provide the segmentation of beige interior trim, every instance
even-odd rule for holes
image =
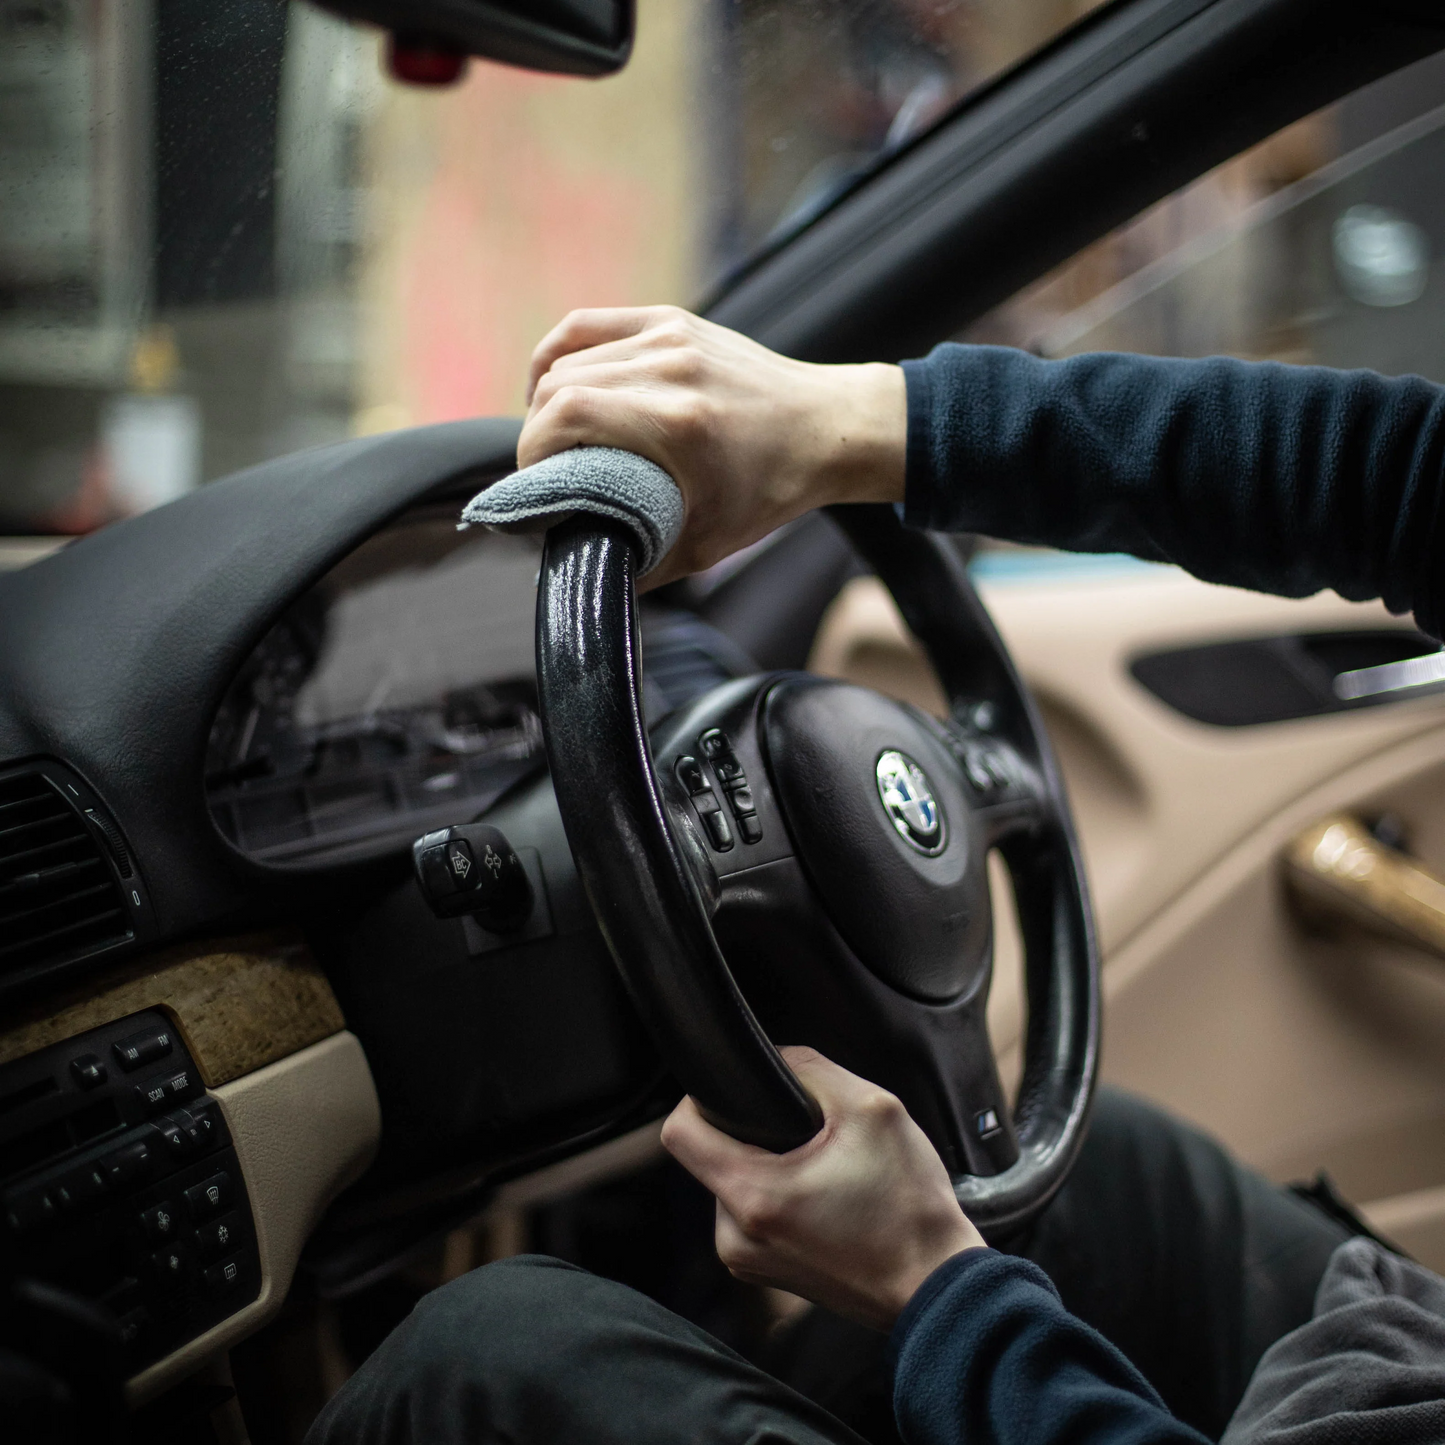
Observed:
[[[353,1034],[345,1030],[213,1091],[226,1117],[242,1167],[254,1215],[263,1281],[257,1300],[129,1381],[128,1402],[138,1406],[202,1364],[207,1358],[255,1331],[278,1311],[290,1287],[303,1246],[333,1198],[364,1171],[374,1157],[380,1138],[382,1113],[362,1046]]]
[[[983,583],[978,589],[1044,715],[1067,782],[1080,835],[1103,949],[1112,954],[1206,869],[1302,791],[1399,740],[1445,724],[1445,697],[1437,696],[1255,728],[1216,728],[1185,719],[1147,692],[1127,671],[1135,655],[1200,642],[1309,630],[1409,627],[1377,603],[1350,603],[1329,592],[1298,601],[1205,584],[1169,567],[1134,569],[1118,577]],[[809,664],[810,670],[851,680],[937,711],[943,699],[932,671],[879,580],[865,576],[849,582],[824,616]]]
[[[38,537],[0,537],[0,572],[19,569],[58,551],[74,540],[69,537],[42,536]]]
[[[666,1153],[660,1139],[663,1121],[659,1118],[571,1158],[567,1158],[501,1185],[488,1208],[531,1208],[561,1199],[607,1180],[623,1176],[661,1159]]]
[[[1381,941],[1302,930],[1282,888],[1281,861],[1293,838],[1311,821],[1340,810],[1391,805],[1393,789],[1407,795],[1445,787],[1441,759],[1445,741],[1437,731],[1385,750],[1294,800],[1203,875],[1106,962],[1104,1077],[1164,1104],[1225,1140],[1246,1162],[1281,1180],[1327,1168],[1351,1199],[1375,1199],[1436,1183],[1445,1164],[1445,1059],[1438,1044],[1445,1031],[1445,971],[1418,951]]]
[[[330,984],[299,934],[281,931],[176,946],[141,956],[60,997],[50,995],[22,1010],[0,1030],[0,1064],[147,1008],[161,1008],[171,1017],[190,1051],[205,1083],[212,1088],[247,1074],[345,1028],[345,1021]]]
[[[1374,1230],[1403,1249],[1422,1264],[1438,1273],[1445,1272],[1445,1186],[1418,1190],[1362,1206],[1360,1212]]]

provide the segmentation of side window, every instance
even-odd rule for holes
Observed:
[[[1227,355],[1423,375],[1445,382],[1445,269],[1435,263],[1445,244],[1445,59],[1434,56],[1293,125],[1223,165],[1100,240],[969,328],[961,339],[1019,345],[1051,358],[1102,350],[1181,356]]]

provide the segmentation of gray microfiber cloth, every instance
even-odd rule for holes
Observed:
[[[665,470],[641,456],[614,448],[586,447],[562,452],[515,472],[481,491],[462,511],[462,524],[482,524],[503,532],[540,533],[577,512],[597,513],[624,523],[636,534],[639,545],[638,577],[652,571],[674,545],[682,529],[685,508],[678,487]]]
[[[1317,1292],[1313,1319],[1276,1342],[1263,1356],[1220,1445],[1437,1445],[1445,1440],[1445,1280],[1414,1263],[1393,1255],[1366,1238],[1353,1238],[1335,1250]]]

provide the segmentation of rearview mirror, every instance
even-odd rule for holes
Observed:
[[[631,51],[634,25],[634,0],[319,0],[332,11],[384,27],[393,35],[391,67],[401,79],[443,84],[458,77],[468,56],[480,56],[525,69],[588,76],[607,75],[623,67]]]

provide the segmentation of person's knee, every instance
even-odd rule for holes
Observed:
[[[558,1356],[598,1326],[595,1298],[600,1280],[580,1269],[545,1256],[518,1256],[484,1266],[425,1295],[398,1331],[408,1357],[432,1365],[442,1359],[471,1373],[528,1370],[547,1360],[555,1370]]]
[[[508,1402],[527,1394],[542,1375],[552,1379],[566,1370],[568,1357],[599,1327],[599,1313],[586,1297],[595,1278],[559,1261],[531,1255],[490,1264],[427,1294],[324,1409],[308,1436],[306,1445],[396,1445],[472,1438],[468,1422],[509,1408]]]

